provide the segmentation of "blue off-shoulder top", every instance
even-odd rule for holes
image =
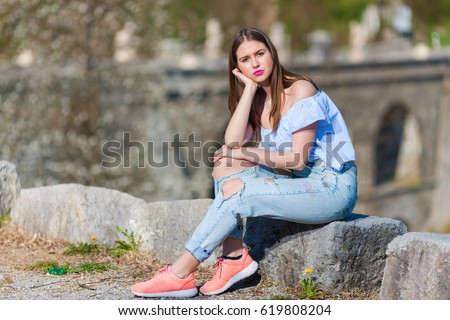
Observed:
[[[297,101],[286,113],[281,119],[276,132],[261,126],[261,144],[264,149],[276,151],[290,151],[292,146],[292,137],[293,133],[315,122],[318,122],[317,131],[314,145],[309,155],[309,161],[322,160],[330,167],[339,170],[345,162],[352,161],[356,159],[355,151],[346,125],[343,116],[335,104],[323,90],[319,90],[315,95]]]

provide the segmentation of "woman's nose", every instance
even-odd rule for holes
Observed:
[[[258,67],[259,65],[259,61],[255,58],[253,58],[252,61],[252,66],[254,67]]]

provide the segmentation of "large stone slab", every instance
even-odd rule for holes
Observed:
[[[8,214],[15,204],[19,196],[21,188],[19,178],[14,164],[10,162],[2,160],[0,163],[0,215]]]
[[[303,272],[307,268],[312,268],[317,286],[325,291],[334,292],[357,290],[368,292],[378,291],[381,285],[385,263],[387,245],[396,237],[406,232],[406,226],[399,220],[354,214],[345,221],[332,222],[326,225],[304,225],[263,218],[251,219],[247,222],[247,234],[244,241],[252,248],[251,255],[260,261],[260,269],[269,279],[292,287],[300,284],[304,276]]]
[[[184,244],[206,213],[212,201],[211,199],[187,200],[152,202],[147,204],[144,200],[137,198],[125,193],[110,189],[72,184],[63,184],[45,187],[24,189],[11,215],[13,222],[23,228],[25,232],[31,236],[36,235],[43,238],[64,240],[70,242],[89,242],[92,235],[96,236],[99,243],[114,245],[115,241],[123,237],[116,232],[115,227],[118,226],[133,233],[136,240],[141,239],[141,249],[154,253],[157,258],[166,261],[172,261],[183,252]],[[214,254],[206,263],[212,263],[218,255]]]
[[[50,239],[59,239],[71,242],[89,242],[92,235],[96,235],[98,243],[105,243],[111,245],[120,237],[116,231],[114,226],[129,229],[129,219],[132,214],[145,216],[148,210],[146,202],[140,199],[119,191],[96,187],[92,187],[75,184],[63,184],[52,186],[27,189],[22,190],[20,197],[11,213],[12,221],[24,229],[28,234]]]
[[[184,244],[203,217],[212,203],[212,199],[165,201],[147,203],[143,200],[115,190],[71,184],[22,190],[20,197],[11,214],[13,221],[20,226],[29,234],[51,239],[60,239],[72,242],[89,242],[91,235],[96,235],[99,242],[111,245],[119,238],[114,226],[119,226],[134,233],[135,237],[142,240],[142,249],[153,253],[160,259],[170,263],[183,252]],[[324,290],[334,292],[355,289],[366,291],[378,290],[381,284],[386,255],[386,247],[393,238],[406,232],[405,224],[397,220],[359,215],[352,215],[350,219],[325,225],[311,226],[264,218],[249,219],[246,224],[245,242],[253,248],[251,254],[260,264],[262,273],[267,275],[270,279],[288,286],[298,285],[303,277],[303,269],[313,268],[317,285]],[[218,255],[217,251],[206,263],[212,263]]]
[[[137,234],[142,235],[142,248],[155,253],[156,257],[162,260],[171,262],[183,252],[185,243],[189,237],[203,218],[212,202],[212,199],[199,199],[197,200],[161,201],[148,203],[148,213],[145,215],[132,215],[130,222],[130,228]],[[209,263],[213,262],[218,255],[215,254],[205,262]]]
[[[441,299],[450,300],[450,234],[417,233],[408,233],[395,239],[389,244],[387,252],[387,258],[381,290],[381,299],[409,299],[413,300],[426,299]]]

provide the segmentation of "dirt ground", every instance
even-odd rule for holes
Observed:
[[[66,242],[49,240],[28,236],[11,222],[5,222],[0,229],[0,299],[138,299],[131,294],[129,287],[134,283],[147,280],[161,268],[165,263],[156,259],[150,254],[141,251],[128,253],[120,257],[115,257],[107,253],[106,249],[94,254],[69,256],[64,253],[70,244]],[[274,299],[282,297],[295,298],[297,294],[302,293],[302,288],[285,288],[269,281],[258,274],[234,286],[227,292],[217,297],[206,297],[198,296],[197,299]],[[118,268],[110,271],[78,274],[68,274],[61,276],[50,275],[41,270],[34,270],[30,267],[42,262],[55,261],[61,266],[65,265],[76,266],[83,262],[90,262],[105,263]],[[337,294],[323,293],[323,299],[378,299],[377,293],[342,292]],[[199,269],[196,275],[196,279],[198,286],[210,279],[214,271],[213,267],[207,266]]]

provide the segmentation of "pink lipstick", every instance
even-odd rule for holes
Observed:
[[[264,72],[264,70],[257,70],[252,74],[255,76],[259,76],[263,74]]]

